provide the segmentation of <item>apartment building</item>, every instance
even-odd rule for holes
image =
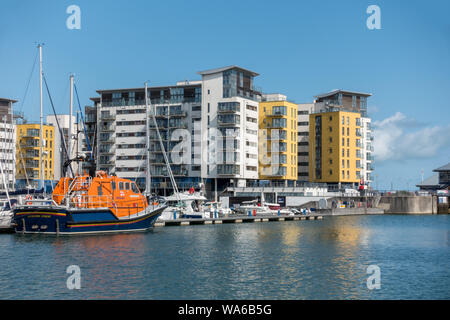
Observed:
[[[298,167],[298,181],[306,182],[310,181],[309,176],[309,151],[310,129],[309,125],[310,115],[315,112],[315,103],[302,103],[298,105],[298,113],[297,122],[298,140],[297,138],[298,146],[297,151]]]
[[[244,187],[250,182],[255,181],[259,178],[258,165],[258,107],[261,100],[261,90],[254,86],[254,79],[258,73],[236,66],[229,66],[198,72],[202,76],[201,85],[202,89],[201,110],[201,153],[194,154],[195,160],[201,159],[201,175],[206,185],[207,195],[213,193],[216,199],[218,192],[223,190],[228,186]]]
[[[66,168],[64,165],[68,160],[67,154],[69,145],[69,134],[70,120],[72,123],[72,128],[71,159],[74,158],[80,145],[74,138],[77,136],[77,130],[76,117],[67,115],[47,115],[46,121],[49,125],[53,126],[55,131],[54,144],[54,172],[53,178],[55,181],[59,181],[61,177],[66,176]],[[74,161],[71,165],[75,175],[78,169],[78,163]]]
[[[0,161],[5,179],[0,178],[0,192],[5,192],[5,181],[9,190],[13,190],[15,186],[15,177],[16,173],[15,164],[15,152],[16,136],[14,119],[13,114],[13,104],[17,102],[16,100],[0,98]]]
[[[200,183],[200,163],[193,164],[193,149],[189,140],[194,132],[195,123],[201,119],[201,85],[200,81],[194,82],[184,81],[172,86],[156,87],[148,87],[148,93],[149,105],[155,117],[163,145],[161,145],[152,116],[149,120],[150,154],[150,168],[147,166],[145,88],[98,90],[99,99],[93,98],[94,106],[86,110],[86,126],[91,147],[95,154],[96,170],[103,170],[121,177],[135,180],[141,190],[145,189],[146,170],[150,170],[151,176],[152,191],[165,195],[170,195],[173,191],[162,152],[166,150],[178,188],[182,190],[188,189]],[[83,150],[88,151],[87,141],[85,138]],[[89,169],[89,163],[83,167]]]
[[[332,112],[322,112],[310,115],[310,132],[314,132],[314,136],[310,140],[310,170],[309,174],[311,182],[324,182],[329,184],[348,185],[355,187],[360,183],[361,177],[361,119],[360,114],[355,112],[334,111]]]
[[[304,103],[298,105],[298,180],[315,182],[318,180],[311,175],[314,165],[311,161],[311,145],[316,138],[316,131],[311,131],[311,119],[310,115],[317,114],[322,114],[323,118],[326,118],[326,113],[343,111],[354,113],[359,118],[358,123],[360,124],[358,134],[361,134],[358,138],[359,151],[358,170],[353,172],[354,177],[359,176],[359,183],[369,186],[372,181],[371,173],[373,169],[372,159],[373,146],[372,145],[373,137],[370,124],[371,120],[367,115],[367,99],[372,94],[343,90],[334,90],[327,93],[315,96],[314,103]],[[344,180],[336,182],[335,178],[327,182],[325,177],[321,181],[333,185],[347,185],[356,186],[356,182],[352,182],[345,178]],[[336,141],[339,137],[331,136]],[[345,159],[345,164],[347,164],[347,160],[352,161],[351,159]],[[325,140],[324,145],[329,144]],[[335,136],[337,132],[335,128]],[[347,178],[346,170],[344,170]],[[349,169],[349,177],[351,173]],[[342,166],[342,160],[340,162]]]
[[[50,187],[54,179],[54,157],[55,135],[55,128],[51,125],[43,125],[43,153],[41,153],[40,134],[40,124],[28,123],[17,125],[16,158],[16,188],[24,188],[29,185],[35,188],[42,188],[41,181],[41,166],[43,166],[43,178],[46,188]]]
[[[297,181],[297,137],[298,133],[297,120],[297,104],[287,101],[286,96],[279,94],[264,94],[259,105],[259,129],[260,133],[259,150],[259,178],[265,180],[272,180],[276,182],[284,182],[287,187],[288,181]]]

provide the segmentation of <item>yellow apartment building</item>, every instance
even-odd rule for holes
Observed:
[[[43,125],[43,155],[41,155],[40,144],[40,124],[17,124],[16,161],[16,180],[18,187],[22,187],[26,186],[27,182],[33,187],[40,188],[39,182],[41,178],[41,165],[43,165],[44,180],[48,183],[48,181],[52,181],[54,177],[54,160],[55,134],[54,127],[50,125]]]
[[[275,97],[266,97],[267,101],[260,102],[259,109],[259,129],[260,133],[259,140],[259,178],[265,180],[278,180],[282,181],[293,180],[297,180],[297,104],[285,100],[285,96],[279,95],[267,95]]]
[[[335,111],[312,114],[310,116],[310,145],[309,153],[310,169],[309,174],[311,182],[346,184],[356,184],[360,182],[362,166],[361,153],[362,140],[361,133],[361,117],[360,113],[355,112]]]

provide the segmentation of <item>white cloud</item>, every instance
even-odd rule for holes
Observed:
[[[424,158],[428,158],[436,156],[439,150],[450,145],[450,126],[435,126],[427,127],[419,124],[415,119],[409,118],[399,111],[396,114],[381,121],[373,121],[374,131],[374,156],[377,161],[398,160],[402,160]]]

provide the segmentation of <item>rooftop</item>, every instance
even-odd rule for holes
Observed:
[[[439,174],[434,174],[434,175],[424,180],[423,182],[416,185],[417,187],[434,186],[438,186],[439,184]]]
[[[211,69],[203,71],[199,71],[198,74],[202,75],[206,75],[223,72],[224,71],[232,69],[238,69],[245,72],[249,73],[253,76],[258,76],[259,74],[250,70],[234,65],[229,66],[220,68]]]
[[[323,98],[335,95],[335,94],[340,93],[352,95],[364,96],[368,97],[373,95],[369,93],[355,92],[357,91],[351,91],[340,89],[335,89],[337,90],[333,90],[327,93],[320,94],[314,97],[317,98]]]
[[[450,171],[450,163],[447,164],[443,166],[433,170],[435,172]]]
[[[15,103],[19,101],[11,99],[4,98],[0,98],[0,102],[1,101],[5,102],[3,101]]]

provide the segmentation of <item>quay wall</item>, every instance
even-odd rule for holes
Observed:
[[[385,210],[385,213],[396,214],[437,214],[437,201],[435,196],[382,196],[378,205],[378,208]]]

